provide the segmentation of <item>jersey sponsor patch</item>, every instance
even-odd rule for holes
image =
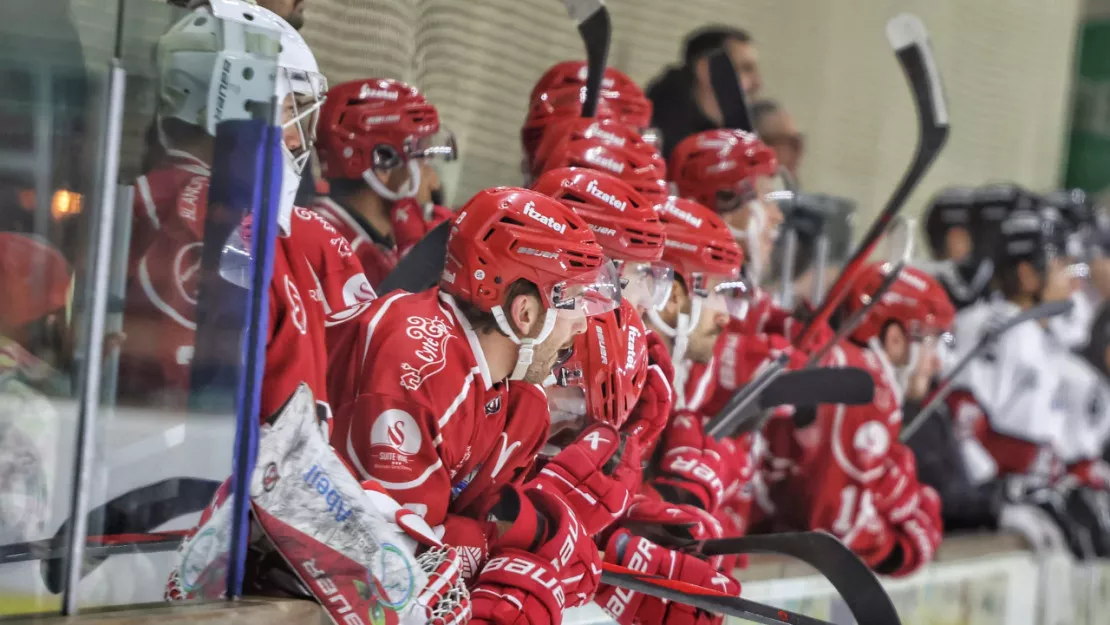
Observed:
[[[452,336],[444,320],[438,316],[433,317],[409,316],[405,335],[418,342],[414,355],[419,361],[414,365],[406,361],[401,364],[400,386],[410,391],[415,391],[421,387],[423,383],[444,369],[446,361],[446,347]]]
[[[484,411],[487,416],[492,416],[500,411],[502,404],[501,396],[497,395],[492,399],[486,402]]]
[[[302,335],[307,334],[307,312],[305,306],[297,288],[287,274],[284,278],[285,291],[290,308],[290,319],[293,324]]]
[[[399,409],[389,409],[380,414],[374,422],[370,432],[371,453],[380,468],[408,468],[409,458],[420,451],[422,444],[422,434],[414,418],[408,413]]]
[[[890,447],[891,442],[888,430],[881,423],[874,421],[869,421],[861,426],[856,432],[853,438],[853,447],[862,457],[868,460],[875,460],[885,457]]]

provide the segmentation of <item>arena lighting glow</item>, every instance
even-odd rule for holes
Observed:
[[[83,208],[82,195],[78,193],[63,189],[59,189],[53,194],[51,205],[51,213],[53,218],[57,220],[67,216],[79,214]]]

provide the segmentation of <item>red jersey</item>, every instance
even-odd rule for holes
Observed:
[[[322,216],[346,238],[364,270],[371,285],[376,288],[392,270],[400,258],[392,237],[378,232],[362,217],[342,206],[329,197],[321,196],[313,204],[312,209]]]
[[[767,482],[775,522],[791,528],[830,531],[873,567],[883,562],[899,543],[907,553],[914,549],[912,538],[904,535],[901,528],[875,512],[873,502],[888,493],[875,491],[897,454],[910,452],[899,442],[902,414],[896,383],[887,376],[878,354],[845,341],[833,349],[824,365],[860,367],[871,374],[876,385],[872,404],[858,406],[821,405],[812,424],[798,429],[790,419],[774,419],[763,429],[768,447],[764,460],[764,477]]]
[[[363,480],[375,479],[398,501],[420,512],[431,525],[443,524],[488,493],[527,470],[547,436],[549,417],[542,389],[528,383],[493,380],[475,333],[450,296],[435,288],[418,294],[396,291],[379,298],[356,324],[346,327],[348,351],[332,358],[329,396],[344,399],[336,405],[332,445]]]
[[[131,239],[124,319],[125,340],[120,348],[120,397],[150,401],[157,398],[164,405],[183,406],[187,397],[196,326],[195,313],[209,175],[200,161],[175,154],[172,163],[137,180],[133,235]],[[269,333],[262,394],[262,417],[268,416],[281,406],[301,382],[307,382],[318,401],[326,408],[327,400],[324,378],[326,367],[325,327],[354,319],[366,309],[373,294],[347,241],[313,212],[297,208],[293,213],[290,235],[277,237],[269,301]]]

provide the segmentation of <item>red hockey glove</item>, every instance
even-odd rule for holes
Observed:
[[[657,365],[668,382],[673,382],[675,378],[675,369],[668,349],[659,337],[653,332],[648,332],[646,338],[648,359],[649,365]]]
[[[666,426],[673,402],[673,391],[668,377],[661,366],[652,363],[648,368],[646,380],[639,398],[622,430],[630,436],[639,440],[640,447],[645,457],[649,457]],[[655,336],[649,332],[648,336]]]
[[[727,477],[725,461],[730,458],[731,449],[705,434],[701,418],[694,413],[680,412],[674,416],[663,435],[661,443],[662,453],[657,472],[659,476],[653,482],[653,486],[669,501],[696,505],[712,513],[716,510],[723,498],[725,487],[723,477]]]
[[[873,503],[876,510],[882,517],[894,524],[899,524],[908,518],[911,512],[918,507],[920,486],[917,480],[916,461],[911,451],[901,445],[892,446],[886,459],[884,473],[870,488],[873,494]]]
[[[491,518],[510,525],[491,547],[491,555],[471,592],[473,623],[487,623],[531,625],[559,625],[564,608],[582,605],[592,599],[600,578],[600,558],[596,547],[575,518],[568,505],[553,493],[510,485],[502,489],[501,498],[489,513]]]
[[[610,537],[605,550],[605,560],[643,573],[662,576],[670,579],[694,584],[738,596],[740,592],[740,584],[730,576],[718,571],[707,562],[691,555],[663,548],[642,537],[635,536],[626,530],[621,530]],[[702,611],[679,602],[665,601],[618,587],[603,585],[598,594],[596,601],[612,618],[622,625],[662,625],[714,625],[722,622],[723,617]]]
[[[897,540],[902,556],[900,565],[887,573],[895,577],[910,575],[931,562],[942,539],[943,529],[940,514],[940,500],[935,490],[928,486],[920,486],[919,504],[897,528]]]
[[[637,439],[620,435],[613,426],[603,423],[594,423],[581,432],[578,438],[550,460],[528,486],[559,494],[570,504],[587,535],[592,536],[614,522],[631,504],[633,493],[641,480],[640,453]]]

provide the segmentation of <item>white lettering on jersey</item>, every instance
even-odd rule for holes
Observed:
[[[514,441],[511,445],[507,445],[508,441],[507,434],[503,431],[500,435],[501,439],[501,447],[498,457],[490,474],[491,479],[496,478],[501,471],[516,448],[521,445],[521,441]]]
[[[604,191],[598,188],[596,180],[591,180],[587,185],[587,191],[596,198],[604,202],[619,211],[623,213],[627,205],[626,202],[620,200],[615,196]]]
[[[298,290],[287,274],[284,279],[286,294],[290,308],[290,319],[293,324],[302,335],[307,334],[307,312]]]
[[[178,204],[178,211],[180,216],[185,219],[195,222],[197,217],[197,206],[201,191],[207,187],[207,178],[198,176],[191,179],[187,182],[179,197]]]
[[[561,234],[565,234],[566,229],[566,225],[551,217],[543,214],[535,209],[535,203],[530,201],[523,208],[523,214]]]
[[[401,387],[415,392],[424,382],[444,369],[446,361],[446,346],[452,337],[444,320],[438,317],[430,317],[410,316],[407,321],[409,325],[405,332],[408,337],[421,342],[413,354],[424,363],[416,367],[407,362],[401,364],[402,374],[400,380]]]
[[[389,409],[380,414],[376,419],[371,429],[370,442],[372,447],[383,447],[409,457],[420,450],[422,443],[422,434],[414,418],[408,413],[399,409]]]

